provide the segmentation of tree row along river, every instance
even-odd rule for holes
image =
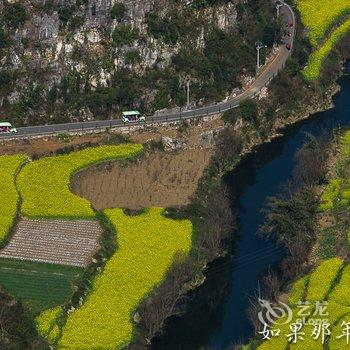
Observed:
[[[222,259],[214,263],[207,271],[207,280],[204,285],[195,292],[195,296],[191,301],[186,314],[181,317],[174,317],[167,323],[163,336],[155,341],[152,348],[158,350],[164,349],[171,350],[197,350],[201,347],[211,346],[215,349],[225,349],[230,345],[248,341],[253,334],[253,330],[248,317],[249,298],[257,295],[259,288],[259,278],[269,267],[281,262],[285,254],[282,248],[278,248],[275,241],[264,239],[256,233],[265,220],[262,211],[265,205],[266,198],[277,194],[283,184],[290,180],[295,162],[294,156],[305,140],[305,134],[310,133],[316,136],[325,133],[329,134],[334,129],[350,125],[350,61],[345,66],[345,74],[339,81],[342,90],[334,97],[335,108],[312,116],[307,120],[290,127],[285,131],[284,136],[274,140],[270,143],[259,146],[256,151],[243,159],[235,170],[227,174],[225,180],[230,189],[238,217],[239,226],[233,259]]]

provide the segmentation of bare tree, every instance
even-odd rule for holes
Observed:
[[[267,273],[263,276],[262,280],[265,287],[265,290],[267,294],[268,299],[272,301],[276,301],[277,300],[280,289],[281,283],[279,279],[277,274],[269,266]]]

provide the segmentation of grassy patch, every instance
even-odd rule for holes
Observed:
[[[1,192],[0,201],[0,244],[5,241],[6,237],[12,226],[17,213],[17,209],[19,197],[15,184],[15,177],[21,165],[22,165],[26,162],[28,158],[23,155],[17,155],[13,156],[0,156],[0,194]]]
[[[82,273],[83,269],[75,267],[64,266],[8,259],[4,258],[0,260],[0,284],[14,297],[19,299],[29,306],[33,313],[67,302],[73,293],[72,286],[73,281]]]
[[[163,279],[172,263],[176,253],[180,251],[188,253],[191,248],[192,232],[192,223],[188,220],[179,221],[166,218],[162,215],[163,209],[159,208],[153,208],[138,216],[128,216],[120,209],[105,210],[105,214],[116,230],[116,237],[117,251],[107,263],[102,273],[94,279],[91,291],[81,307],[69,314],[67,321],[63,329],[63,335],[59,342],[61,348],[82,349],[88,344],[93,349],[118,349],[131,341],[134,330],[132,319],[133,314],[137,306]]]
[[[61,155],[53,157],[46,157],[30,163],[24,167],[18,177],[18,186],[23,202],[21,211],[24,216],[32,218],[91,218],[95,216],[94,212],[89,201],[73,194],[70,190],[70,181],[73,174],[78,171],[94,164],[110,160],[126,158],[134,156],[142,151],[142,145],[134,144],[122,144],[124,145],[94,147],[75,152],[65,155]]]

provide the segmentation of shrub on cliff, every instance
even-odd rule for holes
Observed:
[[[129,25],[119,24],[114,30],[112,36],[113,41],[117,46],[128,45],[132,44],[132,43],[138,39],[139,35],[139,30]]]
[[[27,20],[28,16],[26,9],[23,5],[19,3],[14,3],[16,4],[7,4],[4,9],[3,18],[4,22],[10,27],[13,29],[16,29],[22,25],[23,25],[26,20]]]
[[[124,18],[126,10],[126,9],[125,5],[122,3],[118,3],[114,4],[111,10],[111,16],[112,18],[117,20],[120,21]]]

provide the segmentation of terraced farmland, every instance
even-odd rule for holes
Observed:
[[[71,267],[59,265],[43,264],[41,263],[0,258],[0,284],[13,296],[23,301],[30,306],[33,312],[35,312],[61,304],[68,301],[73,291],[72,286],[73,281],[83,272],[83,269],[76,267]]]
[[[87,220],[36,220],[22,219],[19,224],[15,234],[9,243],[0,253],[0,258],[9,258],[42,262],[82,267],[86,267],[90,262],[92,256],[99,246],[99,239],[102,233],[102,229],[97,221]]]

